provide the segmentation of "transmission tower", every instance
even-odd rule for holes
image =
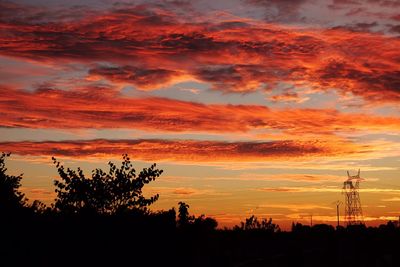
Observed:
[[[343,204],[343,202],[339,200],[336,201],[331,204],[334,204],[336,207],[337,223],[337,227],[341,226],[340,225],[340,217],[339,210],[339,206]]]
[[[345,196],[345,220],[348,225],[356,225],[363,224],[363,217],[361,204],[359,194],[359,184],[361,180],[363,180],[360,176],[360,170],[358,170],[358,174],[353,176],[352,177],[347,170],[348,179],[344,182],[343,187],[343,193]]]

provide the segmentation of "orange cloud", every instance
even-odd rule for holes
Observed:
[[[198,190],[191,188],[177,188],[176,189],[175,188],[173,192],[174,194],[183,195],[190,195],[195,194]]]
[[[56,192],[55,194],[54,190],[47,188],[46,189],[42,188],[22,187],[21,186],[21,191],[27,196],[28,200],[34,201],[32,200],[38,200],[42,201],[46,204],[49,204],[53,202],[56,197]]]
[[[286,141],[260,142],[232,142],[210,141],[178,140],[81,140],[83,141],[41,142],[4,142],[0,143],[0,151],[7,151],[21,155],[42,156],[56,156],[80,158],[91,157],[112,157],[127,153],[133,156],[138,160],[155,161],[208,162],[237,162],[235,161],[261,162],[267,160],[296,160],[306,157],[309,159],[315,157],[337,157],[343,155],[347,155],[363,153],[365,148],[349,143],[332,143],[321,141],[294,141],[290,140]]]
[[[188,197],[188,198],[201,196],[206,197],[214,196],[214,197],[218,196],[222,196],[231,195],[228,193],[222,192],[218,192],[213,189],[203,189],[187,187],[177,187],[179,188],[171,187],[152,187],[146,190],[145,189],[146,193],[153,194],[160,194],[163,198],[170,199],[176,199],[184,197]]]
[[[381,201],[388,202],[400,202],[400,197],[391,197],[393,198],[389,198],[381,199]]]
[[[208,177],[202,179],[209,180],[216,180],[239,181],[299,181],[312,183],[333,182],[343,182],[343,176],[325,174],[327,175],[317,174],[293,174],[289,173],[275,174],[269,174],[269,175],[253,173],[244,173],[236,177]],[[291,190],[287,188],[274,188],[274,190],[278,191],[280,190],[284,192]],[[371,179],[368,180],[371,181]]]
[[[75,129],[80,128],[94,128],[98,129],[107,128],[121,128],[181,132],[196,131],[225,133],[230,132],[246,132],[256,129],[269,129],[280,130],[287,134],[297,138],[318,135],[332,136],[339,132],[370,131],[400,131],[400,118],[392,117],[375,116],[364,114],[347,114],[329,109],[279,109],[273,110],[264,106],[254,105],[245,105],[205,104],[154,97],[146,98],[130,98],[119,95],[116,91],[102,87],[91,87],[74,90],[59,90],[44,88],[31,92],[0,87],[0,112],[2,116],[0,126],[7,127]]]
[[[314,204],[289,204],[285,203],[287,204],[262,204],[257,207],[260,208],[265,208],[282,209],[286,209],[297,212],[297,211],[304,210],[330,210],[334,209],[332,207]]]
[[[272,96],[269,99],[275,102],[279,102],[281,101],[288,102],[292,102],[301,103],[309,99],[308,97],[301,97],[295,92],[286,92],[284,93]]]
[[[394,216],[363,216],[364,223],[365,222],[369,222],[369,225],[374,225],[374,221],[376,223],[376,227],[380,223],[385,223],[389,220],[396,221],[398,220],[398,217]],[[333,215],[313,215],[313,221],[330,222],[336,222],[337,220],[337,216]],[[306,217],[305,214],[289,214],[285,216],[290,219],[301,220],[309,220],[309,216]]]

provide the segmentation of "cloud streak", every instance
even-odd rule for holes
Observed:
[[[336,157],[342,155],[364,153],[360,147],[358,151],[355,145],[350,144],[346,146],[342,145],[332,144],[321,141],[294,141],[290,140],[284,141],[262,142],[231,142],[209,141],[179,140],[87,140],[83,141],[43,142],[4,142],[0,143],[0,151],[7,151],[21,155],[38,156],[55,156],[81,158],[95,157],[115,157],[127,153],[136,159],[148,161],[162,161],[199,162],[261,162],[267,160],[299,160],[303,158],[324,157]]]
[[[332,187],[324,187],[320,188],[314,187],[264,187],[266,188],[261,188],[257,189],[258,191],[271,192],[277,192],[298,193],[338,193],[342,192],[342,188]],[[366,193],[400,193],[400,189],[380,188],[361,188],[360,191]],[[391,200],[385,200],[388,201],[393,201]]]
[[[103,87],[87,87],[74,90],[58,90],[50,88],[41,88],[35,91],[31,92],[4,87],[0,87],[0,112],[2,116],[0,126],[18,128],[43,128],[74,129],[90,128],[101,129],[108,128],[112,129],[119,128],[153,130],[175,132],[216,132],[220,133],[233,132],[246,132],[258,129],[269,129],[280,130],[288,135],[296,136],[305,135],[301,138],[309,136],[333,136],[339,132],[347,133],[358,131],[400,131],[400,118],[367,115],[342,113],[331,109],[271,109],[267,107],[258,105],[244,105],[206,104],[155,97],[141,98],[124,97],[112,89]]]
[[[330,207],[321,205],[313,204],[262,204],[258,206],[258,208],[281,209],[285,209],[290,210],[296,212],[304,210],[331,210],[334,208]]]
[[[336,175],[322,174],[294,174],[288,173],[276,174],[264,175],[266,174],[248,173],[244,173],[236,177],[213,177],[203,178],[206,180],[219,180],[224,181],[224,180],[232,182],[233,181],[292,181],[312,183],[340,182],[343,182],[343,176]],[[288,190],[285,187],[283,190],[284,191]]]

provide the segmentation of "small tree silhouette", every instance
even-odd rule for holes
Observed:
[[[178,225],[181,227],[189,224],[194,218],[193,216],[189,216],[189,205],[184,202],[179,202],[178,217]]]
[[[258,218],[253,215],[251,217],[247,218],[246,218],[245,222],[241,222],[241,223],[240,227],[236,226],[235,229],[246,230],[262,230],[270,232],[279,232],[280,230],[280,226],[273,223],[272,222],[272,218],[266,219],[265,218],[260,221],[259,222]]]
[[[216,229],[218,225],[218,223],[214,218],[208,217],[207,217],[203,214],[202,214],[194,220],[194,226],[202,230],[210,231]]]
[[[156,168],[156,164],[151,165],[150,168],[145,168],[137,175],[128,155],[124,154],[122,164],[118,169],[114,163],[108,162],[109,170],[107,173],[100,169],[92,170],[92,178],[86,178],[81,168],[79,168],[75,171],[68,168],[65,170],[64,166],[53,157],[53,162],[56,166],[62,181],[55,180],[54,184],[56,187],[57,198],[55,201],[55,206],[56,210],[64,213],[73,214],[79,213],[111,215],[130,210],[139,210],[143,211],[158,199],[158,194],[146,199],[142,194],[142,189],[144,185],[154,180],[161,175],[163,171]]]
[[[203,214],[196,218],[196,217],[192,215],[191,217],[189,214],[189,205],[184,202],[179,202],[178,217],[178,226],[185,229],[195,229],[198,231],[210,231],[215,229],[218,225],[217,221],[213,218],[209,217],[207,217]]]
[[[8,175],[6,173],[7,169],[5,166],[5,159],[10,156],[10,153],[7,154],[3,152],[0,157],[0,209],[4,212],[14,212],[22,208],[26,207],[27,200],[24,194],[18,190],[21,185],[22,174],[18,176]]]

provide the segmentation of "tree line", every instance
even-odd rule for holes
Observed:
[[[47,216],[53,215],[60,216],[73,216],[85,218],[91,217],[136,216],[144,217],[158,214],[150,211],[149,206],[159,199],[159,194],[146,198],[143,194],[143,187],[158,178],[164,172],[154,164],[137,172],[127,154],[123,155],[122,164],[118,166],[112,162],[108,162],[108,171],[97,168],[92,171],[91,177],[87,177],[79,167],[75,170],[64,167],[62,163],[52,156],[52,160],[58,172],[60,179],[53,181],[55,187],[56,197],[55,201],[50,207],[38,200],[30,202],[20,190],[23,174],[17,176],[7,174],[6,159],[11,154],[3,152],[0,157],[0,213],[9,218],[26,214],[31,214]],[[185,228],[189,225],[200,226],[210,229],[217,229],[217,220],[200,214],[199,218],[189,214],[189,205],[184,202],[179,202],[179,213],[177,217],[177,226]],[[166,212],[175,214],[175,209],[173,208]]]
[[[29,201],[20,189],[23,175],[11,175],[7,173],[6,160],[11,154],[2,153],[0,157],[0,248],[0,266],[220,266],[375,266],[400,266],[400,256],[398,252],[398,244],[400,240],[400,227],[393,222],[389,222],[378,227],[367,227],[363,225],[335,228],[331,225],[321,224],[310,226],[294,223],[290,232],[283,231],[271,219],[259,219],[253,215],[231,229],[217,229],[218,224],[215,219],[204,215],[196,216],[190,214],[188,203],[179,202],[177,211],[173,208],[166,211],[151,211],[149,207],[160,198],[158,194],[148,197],[143,196],[143,188],[161,176],[163,172],[155,164],[136,172],[128,155],[124,155],[120,166],[109,161],[107,170],[94,169],[89,177],[84,174],[81,168],[74,170],[67,168],[55,158],[52,159],[60,178],[53,182],[56,194],[55,202],[48,206],[37,200]]]

